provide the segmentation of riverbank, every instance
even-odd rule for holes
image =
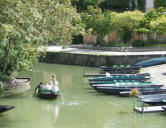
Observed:
[[[162,51],[159,47],[159,49],[155,48],[150,48],[150,50],[143,48],[144,52],[140,52],[142,51],[141,48],[139,53],[138,49],[136,52],[130,51],[132,52],[124,52],[104,50],[100,50],[77,48],[69,47],[71,48],[62,49],[62,47],[60,46],[52,46],[48,47],[46,56],[45,58],[41,58],[40,61],[49,63],[68,64],[72,65],[89,66],[98,67],[96,66],[106,65],[123,64],[128,65],[128,64],[132,65],[140,61],[149,59],[157,57],[165,57],[166,55],[166,49],[165,52],[163,47]]]
[[[47,51],[47,53],[46,58],[43,58],[42,61],[51,63],[68,64],[74,65],[89,66],[99,66],[104,65],[123,64],[129,64],[131,65],[143,60],[145,60],[157,57],[165,57],[166,55],[166,50],[164,50],[165,48],[147,48],[140,49],[142,48],[136,49],[138,50],[134,52],[133,49],[129,52],[118,52],[117,48],[112,51],[108,50],[110,49],[102,50],[98,50],[100,49],[95,50],[94,48],[88,48],[86,49],[82,47],[82,48],[78,46],[76,47],[72,47],[64,49],[61,48],[63,47],[57,46],[50,46]],[[142,72],[147,72],[151,74],[152,80],[153,81],[162,84],[166,87],[166,69],[166,64],[162,64],[164,65],[160,65],[149,67],[143,68]]]

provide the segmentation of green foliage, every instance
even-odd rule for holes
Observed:
[[[40,46],[44,46],[46,42],[51,41],[55,41],[56,43],[60,43],[66,45],[72,42],[72,36],[80,33],[83,27],[81,23],[80,15],[76,11],[76,9],[71,6],[69,0],[46,0],[42,1],[38,0],[23,1],[15,0],[0,0],[0,63],[1,61],[0,70],[0,80],[4,80],[9,79],[12,73],[16,71],[29,70],[33,65],[37,63],[40,56],[44,51],[43,48],[41,51]]]
[[[103,10],[110,10],[118,12],[121,12],[129,10],[134,10],[135,8],[139,9],[143,11],[145,10],[145,1],[143,0],[137,0],[137,6],[137,8],[135,2],[136,0],[135,1],[133,0],[132,1],[132,8],[129,9],[129,0],[71,0],[73,6],[75,6],[79,12],[85,11],[87,8],[87,7],[91,5],[92,6],[97,6],[101,8]]]
[[[101,3],[100,7],[104,10],[105,9],[107,9],[115,11],[121,11],[128,10],[129,0],[106,0],[105,2]]]
[[[101,3],[105,1],[106,0],[71,0],[72,5],[77,8],[78,12],[82,12],[86,10],[88,7],[89,6],[93,6],[98,7]]]
[[[154,0],[154,4],[156,8],[161,7],[166,7],[166,0]]]
[[[132,42],[132,46],[135,47],[144,47],[145,46],[145,42],[142,40],[134,40],[136,41]]]
[[[0,96],[2,96],[4,90],[3,89],[2,85],[0,85]]]
[[[76,35],[78,36],[74,36],[73,39],[72,44],[83,44],[84,43],[83,36],[81,35]]]
[[[48,0],[40,2],[39,3],[39,7],[41,11],[42,15],[45,18],[44,22],[44,26],[43,26],[46,30],[47,37],[51,38],[50,39],[50,40],[54,40],[57,44],[58,43],[66,45],[70,44],[72,41],[72,36],[75,35],[83,34],[83,25],[81,21],[80,15],[77,13],[76,9],[71,6],[70,1],[71,0],[64,0],[64,2],[60,0]]]
[[[82,20],[85,25],[85,29],[87,32],[91,32],[91,34],[97,35],[97,44],[100,45],[102,44],[104,36],[108,34],[111,30],[112,29],[112,25],[113,13],[107,11],[103,12],[102,11],[100,8],[94,8],[91,6],[89,6],[87,11],[81,14],[82,16]]]
[[[126,43],[120,42],[113,42],[115,43],[111,43],[111,47],[126,47],[127,46]]]
[[[97,7],[103,2],[106,0],[84,0],[86,4],[87,2],[89,5],[93,5]]]
[[[153,32],[154,32],[158,35],[162,35],[166,33],[166,15],[164,15],[160,17],[153,21],[151,21],[150,26],[151,27]]]
[[[152,9],[144,14],[144,16],[140,22],[139,26],[137,30],[137,33],[140,34],[146,34],[150,35],[152,33],[150,25],[151,22],[162,16],[164,11],[166,11],[162,8],[158,8],[160,9],[155,10],[157,9]]]
[[[127,42],[131,39],[132,35],[132,34],[139,25],[140,20],[143,18],[143,13],[139,11],[127,11],[123,13],[120,13],[115,16],[114,25],[113,25],[115,30],[118,32],[118,36],[123,42]]]
[[[137,9],[143,11],[144,13],[145,9],[145,0],[138,0],[138,5]]]

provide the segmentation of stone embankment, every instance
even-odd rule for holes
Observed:
[[[122,48],[110,48],[99,50],[97,47],[96,49],[91,47],[92,48],[78,47],[73,47],[65,49],[62,49],[62,47],[52,46],[48,47],[47,54],[45,58],[41,59],[41,61],[46,62],[52,63],[67,64],[75,65],[88,66],[99,66],[104,65],[123,64],[129,64],[131,65],[143,60],[145,60],[157,57],[165,57],[166,55],[166,48],[145,48],[133,49],[129,48],[126,50]],[[143,68],[143,72],[148,72],[150,73],[152,77],[152,81],[162,84],[166,87],[166,64],[155,66]]]
[[[128,64],[132,65],[140,61],[149,59],[157,57],[165,57],[166,55],[166,49],[164,48],[158,48],[160,49],[154,48],[148,48],[147,51],[144,47],[142,52],[141,48],[139,53],[138,49],[137,48],[136,52],[131,51],[131,47],[130,50],[130,52],[122,51],[120,52],[119,50],[115,51],[116,50],[110,51],[108,49],[106,50],[95,50],[91,48],[86,49],[80,48],[70,48],[62,49],[62,47],[58,46],[52,46],[48,47],[47,53],[45,58],[41,58],[41,61],[51,63],[67,64],[85,66],[91,66],[98,67],[96,66],[106,65],[123,64],[128,65]]]

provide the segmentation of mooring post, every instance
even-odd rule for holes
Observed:
[[[136,106],[136,99],[137,98],[133,97],[133,110],[135,110]]]
[[[143,114],[144,112],[144,103],[141,99],[141,107]]]

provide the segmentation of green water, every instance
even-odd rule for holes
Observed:
[[[36,65],[32,71],[33,72],[20,73],[19,76],[31,76],[31,89],[21,94],[8,98],[0,98],[0,105],[14,105],[16,108],[0,115],[0,128],[166,128],[166,113],[158,113],[140,114],[132,111],[132,99],[100,94],[88,86],[87,82],[87,78],[82,77],[85,72],[97,72],[98,69],[85,67],[63,65],[53,64],[45,64],[41,63]],[[55,73],[57,77],[62,95],[55,100],[46,100],[40,99],[32,95],[37,84],[41,81],[49,81],[52,73]]]

